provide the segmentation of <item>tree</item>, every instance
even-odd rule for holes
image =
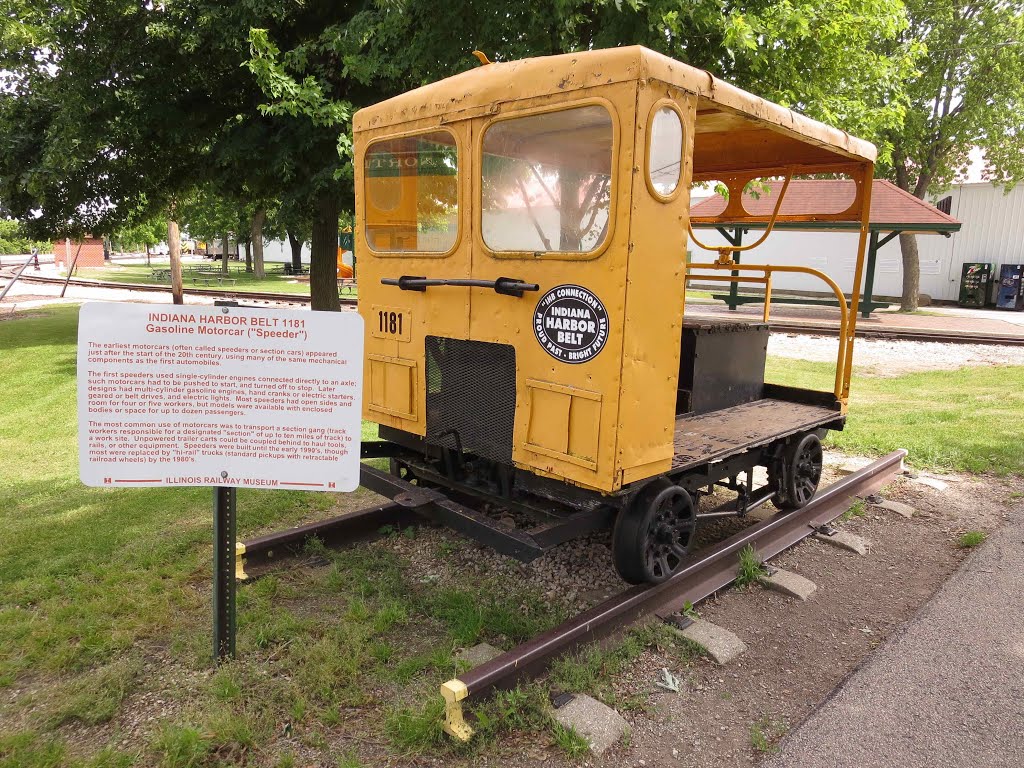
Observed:
[[[0,196],[38,237],[106,235],[127,223],[161,213],[168,219],[167,236],[172,264],[172,292],[176,303],[182,302],[176,202],[212,175],[215,138],[257,92],[251,79],[238,78],[238,62],[204,54],[202,67],[195,64],[199,32],[206,31],[199,18],[182,25],[179,13],[188,3],[140,3],[129,0],[95,0],[63,5],[33,0],[19,0],[16,13],[5,14],[0,60]]]
[[[167,232],[166,225],[166,220],[159,216],[154,216],[147,219],[128,223],[113,232],[112,240],[118,244],[120,251],[126,246],[133,248],[141,246],[145,249],[147,257],[147,264],[150,264],[150,249],[164,240]]]
[[[380,4],[363,55],[343,60],[353,77],[364,77],[364,69],[414,86],[476,66],[471,52],[477,48],[496,61],[624,45],[641,44],[712,73],[754,93],[869,139],[877,137],[882,129],[900,125],[903,111],[902,82],[913,70],[913,49],[896,41],[907,23],[901,2],[890,0],[807,0],[797,3],[762,0],[740,3],[719,0],[623,2],[615,0],[573,0],[552,4],[502,4],[481,0],[455,0],[441,4],[426,0],[407,0],[400,5]]]
[[[891,0],[802,0],[801,4],[756,0],[740,5],[726,0],[649,0],[643,3],[568,0],[552,4],[503,4],[488,0],[314,3],[262,0],[240,3],[199,0],[141,3],[130,0],[90,0],[59,6],[38,0],[15,0],[18,12],[5,15],[0,56],[0,198],[28,225],[48,234],[108,233],[126,222],[157,211],[167,212],[170,244],[191,191],[212,183],[218,190],[242,190],[240,205],[275,200],[303,211],[311,221],[311,296],[315,309],[337,309],[336,260],[339,210],[352,210],[354,198],[350,132],[354,109],[478,64],[469,54],[478,47],[498,60],[640,43],[711,71],[766,96],[869,137],[899,122],[903,101],[898,97],[907,56],[892,40],[905,22],[900,4]],[[868,94],[893,93],[882,106],[865,104]]]
[[[902,189],[920,198],[945,190],[968,169],[971,149],[978,147],[984,152],[986,177],[1008,189],[1024,178],[1024,151],[1020,142],[1024,134],[1024,18],[1019,4],[995,0],[907,0],[910,24],[902,39],[924,45],[928,54],[905,86],[909,105],[902,126],[883,132],[883,137],[891,146],[891,160],[881,169]],[[903,261],[902,311],[915,311],[918,306],[920,273],[916,237],[910,233],[899,235]]]
[[[265,228],[268,237],[288,240],[291,253],[291,267],[296,275],[302,270],[302,259],[301,254],[303,245],[311,239],[312,219],[308,209],[293,198],[285,200],[272,211]]]

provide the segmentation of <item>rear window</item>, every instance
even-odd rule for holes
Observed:
[[[554,252],[585,253],[599,249],[609,234],[614,130],[611,116],[605,106],[589,105],[499,121],[489,127],[483,135],[481,233],[486,246],[497,252]]]
[[[679,113],[671,107],[663,106],[655,112],[651,121],[649,141],[648,172],[651,189],[660,197],[667,198],[677,190],[681,176],[683,127]]]
[[[424,252],[445,253],[452,249],[457,241],[459,221],[458,176],[458,152],[453,135],[445,131],[434,132],[377,141],[368,148],[364,156],[365,232],[367,243],[372,250],[379,252]]]

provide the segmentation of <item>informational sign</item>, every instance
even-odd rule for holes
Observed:
[[[83,484],[94,486],[228,486],[244,488],[351,492],[358,486],[360,455],[363,323],[358,313],[307,312],[239,307],[157,307],[133,304],[89,303],[81,308],[78,350],[78,392],[80,473]]]

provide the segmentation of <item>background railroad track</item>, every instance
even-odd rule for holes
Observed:
[[[923,330],[869,328],[861,327],[856,330],[857,338],[866,338],[932,342],[958,344],[982,344],[1012,346],[1024,346],[1024,336],[1002,335],[989,335]],[[288,305],[310,305],[310,297],[301,295],[226,289],[184,288],[184,294],[216,298],[241,299],[250,301]],[[797,323],[772,320],[769,328],[775,332],[803,335],[826,336],[838,336],[838,326],[827,324]],[[116,289],[134,291],[169,293],[168,286],[86,280],[73,278],[68,285],[87,287]],[[30,283],[63,284],[65,279],[23,275],[19,280]],[[342,307],[356,307],[357,298],[344,296],[339,299]],[[9,279],[10,275],[5,271],[0,277]]]
[[[304,295],[249,291],[234,289],[209,289],[184,287],[183,292],[187,295],[219,298],[242,299],[271,303],[298,305],[309,305],[311,301],[310,297]],[[68,284],[74,286],[147,292],[152,293],[171,293],[168,285],[150,285],[142,283],[125,283],[72,278]],[[66,279],[22,274],[19,281],[28,283],[55,284],[63,285]],[[356,306],[357,300],[353,297],[340,297],[341,306]],[[0,278],[10,279],[12,275],[5,269]]]

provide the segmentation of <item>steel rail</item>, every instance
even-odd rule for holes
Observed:
[[[300,554],[311,540],[316,539],[327,545],[339,545],[374,538],[384,526],[402,526],[422,524],[424,520],[411,509],[396,503],[388,502],[328,519],[251,538],[236,546],[236,577],[243,580],[248,577],[244,569],[252,567],[258,568],[273,565],[283,559]]]
[[[754,525],[715,545],[664,583],[634,586],[499,656],[441,685],[441,692],[446,704],[444,730],[457,739],[468,740],[473,732],[463,715],[462,701],[483,696],[496,689],[512,687],[521,680],[544,672],[553,660],[583,644],[595,641],[650,614],[664,617],[680,610],[688,603],[695,604],[730,584],[736,577],[739,552],[748,545],[753,546],[762,560],[766,560],[806,538],[837,518],[850,507],[856,497],[868,494],[880,487],[900,469],[907,451],[899,449],[828,487],[801,510],[779,514]]]
[[[893,328],[864,328],[858,327],[855,334],[859,338],[879,338],[910,341],[930,341],[938,343],[997,345],[1006,346],[1024,346],[1024,335],[984,335],[950,332]],[[835,336],[839,334],[839,328],[831,325],[814,325],[802,323],[790,323],[771,321],[770,331],[803,335]]]
[[[949,332],[892,328],[864,328],[857,326],[856,338],[881,338],[914,341],[931,341],[939,343],[998,345],[1008,346],[1024,346],[1024,336],[1000,335],[983,335]],[[301,295],[211,289],[207,290],[185,288],[185,294],[218,298],[235,298],[298,304],[310,304],[310,297]],[[819,335],[832,336],[839,335],[839,328],[828,325],[816,325],[801,323],[788,323],[771,320],[770,329],[777,332],[805,335]],[[71,284],[80,286],[156,292],[170,292],[167,286],[72,279]],[[62,279],[23,275],[20,281],[62,284]],[[357,298],[338,297],[342,306],[357,306]]]
[[[184,293],[189,295],[222,298],[239,298],[266,301],[274,301],[299,304],[311,304],[311,297],[300,294],[287,294],[224,289],[209,289],[185,288]],[[151,292],[170,293],[169,287],[164,285],[154,285],[142,283],[124,283],[73,278],[68,283],[75,286]],[[64,279],[33,275],[21,277],[23,282],[33,282],[47,284],[64,284]],[[358,303],[356,298],[338,297],[342,306],[354,306]]]

